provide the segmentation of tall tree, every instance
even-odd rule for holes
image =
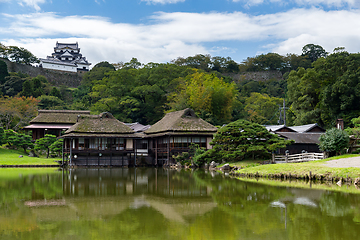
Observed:
[[[318,59],[322,57],[326,57],[328,53],[319,45],[311,44],[306,44],[302,49],[302,56],[304,56],[312,62],[314,62]]]
[[[0,100],[0,122],[2,126],[6,129],[13,129],[17,130],[24,126],[28,125],[31,119],[35,117],[37,113],[37,105],[39,101],[37,99],[30,97],[29,98],[23,97],[2,97]]]
[[[24,48],[19,47],[15,46],[9,46],[8,49],[8,57],[15,62],[29,65],[33,63],[38,63],[39,61],[31,52]]]
[[[338,155],[341,151],[348,147],[349,141],[349,137],[346,131],[340,130],[342,129],[333,128],[329,130],[324,134],[320,136],[319,141],[320,141],[319,146],[322,151],[326,151],[330,153],[330,154],[334,154]]]
[[[5,82],[5,77],[9,76],[8,69],[7,70],[7,65],[4,61],[0,60],[0,85],[4,84]]]
[[[44,138],[37,139],[35,143],[35,150],[39,151],[43,150],[46,151],[46,156],[48,159],[50,151],[50,147],[53,143],[57,142],[55,141],[57,140],[55,135],[47,134],[45,134]]]
[[[253,92],[245,101],[245,109],[248,114],[248,119],[249,121],[261,124],[276,124],[278,119],[279,114],[279,105],[281,105],[284,100],[280,98],[270,97],[266,94],[262,94]]]
[[[271,152],[280,148],[284,148],[291,143],[291,141],[285,140],[276,135],[271,133],[262,125],[244,120],[238,120],[220,128],[211,143],[213,148],[204,153],[200,158],[204,162],[208,162],[213,161],[217,162],[221,160],[230,161],[230,162],[243,160],[245,158],[252,157],[253,159],[256,157],[269,157]]]
[[[180,87],[181,90],[169,97],[170,102],[169,104],[173,110],[180,110],[189,107],[195,110],[199,116],[215,124],[225,123],[231,120],[231,115],[236,94],[235,89],[235,84],[229,84],[220,79],[213,74],[197,72],[186,77],[184,82]]]

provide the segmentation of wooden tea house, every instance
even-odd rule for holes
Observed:
[[[32,137],[34,141],[37,139],[42,138],[47,134],[51,134],[57,136],[57,137],[61,136],[61,133],[64,132],[73,126],[77,121],[78,116],[90,115],[90,111],[85,111],[63,110],[38,110],[38,116],[31,120],[29,126],[24,127],[25,130],[32,130]]]
[[[63,162],[65,156],[68,156],[69,165],[86,166],[121,166],[136,165],[136,145],[135,143],[137,135],[132,129],[113,117],[110,113],[106,112],[99,115],[79,115],[76,124],[66,131],[62,138],[64,138],[63,153]]]
[[[146,130],[144,133],[149,142],[149,152],[153,158],[155,165],[161,165],[172,162],[172,156],[184,152],[188,152],[190,144],[194,143],[206,149],[210,149],[212,147],[209,143],[213,140],[213,135],[217,132],[217,128],[209,123],[198,117],[193,110],[188,108],[180,111],[172,112],[168,113],[159,121]]]

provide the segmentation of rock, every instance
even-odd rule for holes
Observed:
[[[182,166],[180,162],[177,162],[176,167],[178,168],[182,168]]]
[[[342,185],[342,180],[339,180],[336,184],[341,187]]]
[[[209,166],[206,162],[204,165],[205,170],[206,169],[210,168],[209,167]]]
[[[229,164],[227,163],[228,164],[224,164],[222,168],[224,170],[230,170],[231,169]]]
[[[210,168],[215,168],[217,165],[213,160],[210,164]]]
[[[30,151],[29,155],[27,156],[32,157],[38,157],[35,153],[34,151]]]
[[[23,156],[24,155],[19,155],[19,158],[22,158]]]
[[[360,185],[360,178],[356,178],[354,182],[354,185]]]

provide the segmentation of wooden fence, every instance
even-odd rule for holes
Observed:
[[[324,154],[322,153],[299,153],[301,154],[285,155],[273,155],[272,161],[274,162],[272,163],[288,163],[301,162],[312,161],[317,160],[324,159]]]

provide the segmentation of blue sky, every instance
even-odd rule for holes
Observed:
[[[78,42],[82,53],[93,65],[101,61],[118,62],[127,62],[134,56],[142,63],[155,62],[168,62],[178,57],[186,57],[198,54],[209,54],[213,56],[230,57],[239,63],[246,59],[263,53],[274,52],[284,55],[288,53],[301,54],[302,47],[309,43],[321,45],[330,53],[337,47],[343,47],[350,52],[360,52],[360,0],[189,0],[61,0],[0,0],[0,42],[7,46],[12,45],[26,48],[41,59],[51,54],[57,41],[67,43]]]

